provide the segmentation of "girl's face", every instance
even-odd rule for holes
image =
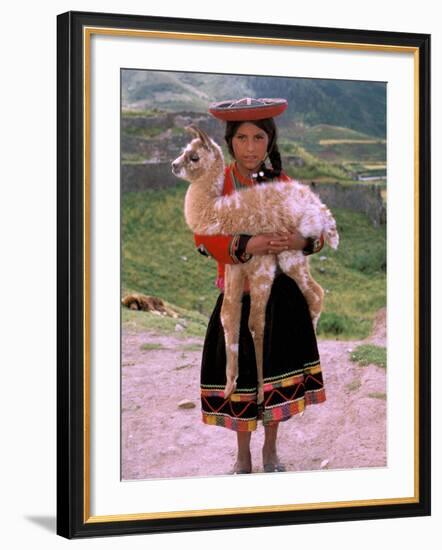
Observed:
[[[249,122],[243,122],[238,128],[232,139],[232,146],[235,158],[241,170],[251,172],[257,170],[261,163],[265,158],[269,141],[269,138],[266,132],[254,124]]]

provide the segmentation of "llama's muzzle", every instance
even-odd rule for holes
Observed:
[[[172,173],[176,176],[178,176],[181,170],[180,165],[180,163],[176,160],[171,163],[172,169]]]

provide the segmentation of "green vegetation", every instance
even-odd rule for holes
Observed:
[[[385,140],[346,128],[323,124],[310,127],[295,122],[289,127],[281,128],[279,139],[279,148],[287,160],[285,167],[288,174],[294,178],[306,181],[325,182],[355,182],[359,175],[385,177],[386,155]],[[147,160],[145,154],[141,156],[140,151],[145,149],[146,141],[157,142],[159,147],[163,148],[163,141],[170,142],[186,133],[184,128],[173,125],[171,117],[166,117],[166,111],[152,110],[123,111],[123,124],[122,131],[123,141],[122,158],[126,164]],[[154,126],[146,121],[156,115],[157,120]],[[225,159],[229,158],[225,144],[221,142],[225,155]],[[181,79],[180,86],[187,86],[185,79]],[[166,78],[170,81],[170,75]],[[145,118],[146,124],[142,123]]]
[[[183,351],[201,351],[202,347],[202,345],[200,344],[186,344],[188,345],[184,345],[181,349]]]
[[[249,88],[246,77],[240,78],[236,76],[166,71],[148,71],[124,70],[122,76],[122,103],[125,110],[143,109],[149,111],[156,109],[164,111],[177,111],[181,110],[206,113],[208,105],[211,101],[215,101],[230,97],[243,97],[253,95],[253,91]]]
[[[346,128],[335,126],[321,124],[310,127],[306,127],[299,131],[291,133],[290,138],[298,143],[307,152],[324,163],[330,163],[344,168],[346,164],[354,163],[356,158],[361,167],[357,172],[361,170],[367,171],[363,164],[376,164],[385,163],[386,159],[386,147],[385,140],[381,139]]]
[[[374,364],[382,368],[386,368],[386,348],[370,344],[365,344],[359,346],[352,352],[350,357],[352,361],[356,362],[362,366],[366,366],[370,364]]]
[[[164,128],[155,127],[145,128],[147,127],[127,126],[123,131],[123,133],[131,136],[135,136],[144,139],[150,139],[157,136],[163,132]]]
[[[137,292],[161,297],[180,315],[179,319],[123,309],[123,322],[129,326],[157,331],[168,331],[180,336],[204,336],[207,321],[216,301],[219,292],[214,283],[216,276],[216,264],[214,260],[200,255],[195,248],[192,234],[185,224],[183,206],[187,185],[179,183],[176,187],[165,190],[154,190],[122,194],[122,293]],[[375,313],[386,304],[386,275],[385,228],[374,228],[368,218],[364,215],[345,210],[335,210],[335,214],[342,242],[336,252],[326,246],[320,253],[312,256],[310,262],[312,274],[325,290],[325,306],[318,325],[318,334],[325,338],[349,339],[366,337],[370,332]]]
[[[160,335],[165,333],[172,334],[177,338],[182,339],[186,339],[189,337],[204,337],[206,330],[208,317],[195,311],[189,311],[174,305],[173,309],[180,314],[178,319],[167,316],[164,316],[149,312],[130,310],[122,305],[122,324],[127,328],[134,331],[148,331]],[[194,351],[186,348],[185,351]]]
[[[387,397],[385,393],[381,392],[373,392],[368,394],[368,397],[377,399],[386,400]]]
[[[293,155],[303,160],[303,166],[295,166],[297,167],[288,166],[285,168],[287,173],[292,177],[299,180],[313,180],[317,182],[321,182],[330,181],[334,182],[339,181],[352,181],[347,172],[342,166],[321,160],[296,142],[281,139],[279,147],[281,151],[284,155]]]
[[[141,117],[153,117],[164,113],[161,110],[154,108],[150,109],[132,110],[123,110],[122,112],[122,116],[125,117],[132,117],[136,118]]]
[[[216,266],[213,261],[198,254],[195,247],[192,234],[185,223],[183,212],[184,197],[187,186],[184,182],[169,190],[152,190],[136,193],[127,193],[122,196],[122,247],[123,259],[122,270],[123,292],[139,292],[158,296],[172,304],[174,309],[176,305],[208,315],[218,294],[213,282]]]
[[[168,349],[160,343],[145,343],[140,346],[140,349],[144,351],[163,350]],[[198,343],[188,344],[183,345],[180,349],[182,352],[201,351],[202,345]],[[186,326],[188,326],[188,322],[184,317],[180,321],[176,321],[175,326],[178,324],[185,330]],[[198,329],[198,335],[200,335],[200,331]],[[137,320],[135,316],[135,322]],[[184,356],[184,352],[182,355]]]
[[[288,101],[288,108],[281,120],[280,124],[289,124],[294,119],[309,126],[320,125],[330,125],[350,128],[377,137],[385,137],[386,117],[386,83],[374,82],[341,81],[335,80],[300,78],[295,79],[282,77],[270,78],[257,77],[249,77],[249,85],[259,94],[253,97],[285,97]]]
[[[379,82],[345,81],[322,79],[258,76],[159,71],[122,70],[122,106],[125,111],[143,110],[150,112],[159,109],[170,112],[179,110],[206,113],[209,102],[244,97],[285,97],[288,101],[288,108],[279,123],[289,130],[295,123],[311,126],[332,126],[352,128],[354,133],[349,138],[354,139],[363,139],[358,135],[362,133],[385,139],[386,129],[386,84]],[[327,139],[344,139],[348,136],[339,135],[334,131]]]
[[[171,130],[172,130],[172,135],[176,136],[179,135],[188,135],[185,129],[186,128],[174,126]]]
[[[352,331],[352,319],[345,314],[344,313],[340,314],[339,313],[323,311],[318,326],[318,334],[325,334],[337,336],[347,334]]]
[[[144,351],[159,350],[164,349],[163,345],[159,343],[146,343],[142,345],[141,344],[140,349]]]
[[[284,166],[289,175],[297,179],[320,183],[339,182],[343,185],[367,185],[356,181],[358,174],[383,175],[386,167],[385,123],[386,105],[385,84],[276,77],[272,78],[163,71],[146,71],[124,70],[122,75],[123,139],[122,157],[125,164],[145,162],[146,140],[166,151],[181,147],[183,128],[174,127],[169,112],[191,117],[193,113],[207,113],[208,103],[231,97],[286,97],[290,105],[278,124],[280,151],[287,159]],[[158,296],[167,301],[179,314],[179,319],[123,309],[122,318],[127,326],[161,332],[171,332],[180,337],[204,335],[208,319],[219,293],[215,286],[216,264],[214,260],[200,255],[195,248],[192,235],[184,222],[183,205],[187,184],[181,182],[175,188],[122,194],[122,293],[137,292]],[[365,215],[345,210],[334,210],[341,238],[340,249],[335,252],[326,247],[320,253],[310,257],[312,274],[325,290],[325,303],[318,327],[320,337],[343,339],[366,337],[370,332],[374,315],[386,303],[386,227],[374,228]],[[132,117],[158,117],[158,121],[149,120],[153,128],[135,127],[141,122],[126,120]],[[386,184],[384,180],[379,186],[386,201]],[[229,157],[222,142],[225,155]]]
[[[359,174],[385,176],[386,148],[385,141],[347,128],[337,127],[322,124],[313,127],[297,126],[279,139],[279,146],[282,153],[287,156],[295,156],[302,160],[302,166],[287,167],[287,171],[293,178],[304,180],[313,180],[319,183],[324,182],[354,182]]]
[[[355,392],[359,390],[361,386],[362,385],[360,380],[353,380],[353,381],[346,385],[346,387],[345,387],[348,392]]]
[[[145,162],[145,156],[139,153],[124,153],[122,157],[122,164],[139,164]]]
[[[376,311],[385,305],[386,295],[386,238],[385,227],[375,228],[366,216],[346,210],[335,209],[334,214],[336,218],[340,235],[340,246],[336,252],[326,247],[319,253],[312,256],[310,262],[312,274],[325,290],[325,306],[318,325],[318,335],[325,337],[350,338],[363,338],[369,335]]]
[[[367,134],[350,129],[345,127],[326,124],[318,124],[313,126],[304,126],[300,132],[299,130],[299,135],[302,142],[311,144],[318,143],[322,140],[332,140],[336,141],[349,140],[367,140]]]
[[[358,141],[351,142],[346,142],[331,144],[317,145],[317,148],[311,148],[311,151],[315,153],[321,158],[330,162],[345,162],[355,158],[359,159],[363,162],[371,162],[376,161],[380,162],[385,161],[386,149],[385,143],[378,141],[374,143],[362,143]]]

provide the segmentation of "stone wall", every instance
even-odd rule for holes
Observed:
[[[174,186],[180,181],[171,173],[171,163],[189,142],[192,137],[183,129],[193,122],[207,132],[220,144],[224,143],[224,125],[209,114],[189,112],[178,113],[160,113],[154,116],[132,116],[122,117],[121,145],[123,160],[121,172],[122,184],[122,192],[139,191],[164,188]],[[386,224],[386,213],[379,187],[375,185],[356,182],[352,184],[326,183],[309,184],[330,208],[343,208],[367,214],[375,226]],[[284,160],[287,166],[297,167],[305,165],[304,158],[294,155],[285,155]],[[130,162],[130,159],[139,159],[139,162]]]
[[[386,208],[384,204],[379,186],[372,184],[363,184],[357,183],[351,184],[329,183],[323,183],[319,184],[311,183],[310,186],[320,197],[323,202],[330,208],[341,208],[363,213],[369,217],[375,226],[386,224]]]
[[[320,196],[321,200],[331,208],[343,208],[367,214],[375,226],[386,224],[386,210],[379,187],[373,184],[361,184],[319,183],[321,184],[309,183],[310,187]],[[147,163],[128,163],[122,165],[122,192],[139,191],[172,187],[182,180],[177,179],[171,172],[171,162]]]
[[[181,112],[180,114],[172,113],[167,113],[149,117],[141,116],[126,116],[121,118],[121,148],[123,160],[135,157],[153,163],[161,163],[174,160],[183,148],[189,143],[192,138],[191,134],[185,132],[184,128],[191,124],[195,124],[204,130],[221,144],[223,140],[223,125],[213,117],[204,114]]]
[[[122,182],[121,187],[122,193],[137,191],[143,191],[149,189],[158,189],[176,186],[179,181],[177,177],[172,174],[171,169],[171,162],[147,163],[133,163],[123,164],[122,168],[121,179]]]

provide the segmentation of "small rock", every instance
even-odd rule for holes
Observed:
[[[324,469],[328,466],[329,462],[329,459],[326,459],[322,461],[320,465],[320,469]]]
[[[350,353],[354,350],[352,348],[348,348],[347,351],[349,353]]]
[[[324,261],[328,259],[327,258],[326,256],[320,256],[319,259],[320,261]]]
[[[179,332],[184,330],[184,327],[182,325],[178,324],[176,324],[175,329],[176,332]]]
[[[185,256],[181,256],[181,258],[183,261],[187,261],[187,257]]]
[[[325,273],[326,272],[325,268],[321,267],[320,266],[319,270],[321,273]]]
[[[178,407],[180,408],[187,409],[195,408],[196,407],[195,403],[189,400],[185,399],[178,403]]]

